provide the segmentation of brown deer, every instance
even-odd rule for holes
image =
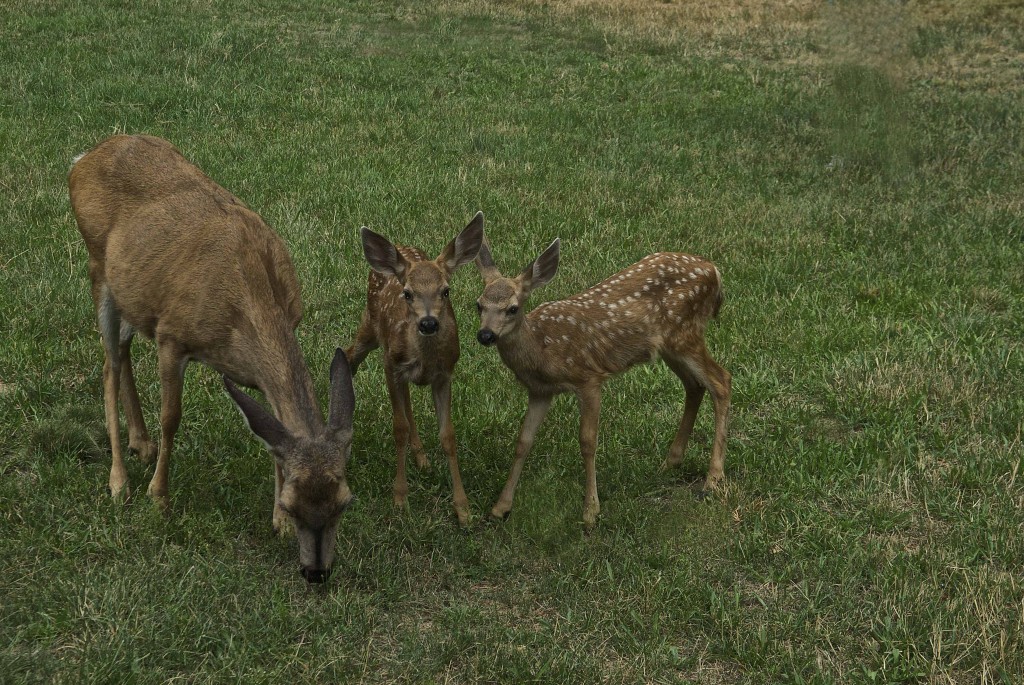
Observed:
[[[458,467],[455,436],[450,414],[452,373],[459,356],[457,324],[449,297],[449,278],[456,269],[476,258],[483,236],[483,214],[478,212],[461,233],[448,244],[437,258],[432,260],[419,249],[394,245],[389,240],[365,227],[360,230],[365,258],[371,267],[368,284],[367,305],[353,343],[346,351],[353,374],[368,354],[379,346],[383,347],[385,379],[393,410],[393,426],[397,456],[397,468],[393,489],[395,505],[404,507],[407,503],[406,451],[411,446],[417,465],[422,468],[429,464],[418,434],[412,412],[409,383],[431,386],[442,448],[447,456],[452,483],[454,508],[461,526],[469,523],[469,508]]]
[[[118,394],[126,412],[130,447],[146,462],[158,458],[148,493],[163,510],[168,509],[168,468],[174,437],[179,425],[184,374],[189,360],[202,361],[223,374],[225,386],[253,431],[269,448],[275,459],[274,530],[284,533],[292,523],[298,538],[301,574],[311,583],[325,581],[332,565],[338,517],[353,499],[346,481],[346,464],[351,446],[354,400],[351,375],[345,355],[338,349],[332,362],[329,420],[324,424],[310,375],[294,333],[302,314],[299,286],[290,256],[282,240],[254,212],[192,165],[168,142],[151,136],[117,136],[107,139],[76,160],[69,177],[71,204],[88,252],[92,293],[105,355],[103,374],[105,417],[113,456],[108,488],[115,499],[128,495],[128,480],[119,437]],[[132,371],[130,347],[136,331],[156,341],[161,394],[159,453],[146,432]],[[273,410],[274,416],[227,380],[262,390]]]
[[[711,358],[705,346],[704,331],[709,320],[717,315],[723,299],[720,273],[714,265],[698,257],[674,253],[655,253],[585,291],[565,300],[543,303],[528,314],[524,312],[529,293],[553,279],[558,266],[560,243],[557,239],[516,278],[505,278],[496,268],[486,242],[481,248],[476,262],[486,287],[478,301],[481,322],[477,337],[484,346],[496,345],[503,361],[528,391],[528,407],[516,446],[514,462],[505,486],[491,513],[497,519],[509,516],[516,485],[536,434],[556,394],[573,391],[579,399],[581,415],[579,438],[586,476],[583,520],[587,527],[593,526],[599,513],[595,460],[602,382],[632,366],[661,357],[685,386],[686,398],[683,416],[663,467],[680,465],[705,390],[711,391],[715,413],[715,437],[706,484],[713,487],[723,476],[728,411],[731,393],[731,375]]]

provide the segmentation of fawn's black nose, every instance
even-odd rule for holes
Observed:
[[[331,573],[330,569],[315,569],[302,567],[300,571],[302,575],[309,584],[322,584],[327,580]]]
[[[480,329],[477,334],[477,339],[480,344],[487,346],[494,344],[498,338],[490,329]]]
[[[433,335],[439,330],[439,323],[438,319],[432,316],[428,316],[421,319],[418,324],[419,332],[424,335]]]

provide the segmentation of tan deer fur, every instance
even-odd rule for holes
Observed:
[[[338,518],[352,498],[345,476],[352,435],[353,391],[347,360],[339,349],[332,364],[330,416],[326,425],[319,409],[312,381],[294,333],[302,314],[299,284],[288,252],[282,240],[254,212],[192,165],[168,142],[151,136],[114,136],[77,159],[68,178],[72,208],[88,251],[92,293],[104,349],[104,406],[113,459],[108,487],[115,498],[128,495],[128,481],[119,438],[118,393],[128,422],[129,446],[146,462],[158,457],[148,493],[165,511],[168,506],[168,470],[174,437],[180,422],[184,371],[189,360],[201,361],[224,374],[226,387],[254,432],[268,445],[275,459],[274,529],[280,531],[293,524],[299,541],[300,571],[311,583],[326,580],[332,562]],[[132,372],[130,346],[136,331],[156,341],[161,389],[160,444],[158,452],[146,431]],[[226,379],[262,390],[277,419]]]
[[[385,378],[393,409],[393,425],[397,457],[397,467],[393,490],[395,505],[407,506],[408,486],[406,471],[406,452],[410,446],[418,466],[422,468],[429,464],[417,431],[412,411],[409,384],[431,386],[442,448],[447,456],[453,491],[453,504],[460,524],[467,525],[470,513],[459,470],[454,430],[451,420],[451,379],[459,354],[457,323],[449,297],[449,278],[457,268],[475,259],[483,237],[483,214],[478,212],[461,233],[449,243],[437,258],[432,260],[417,248],[397,246],[364,226],[360,231],[365,256],[371,267],[368,284],[367,305],[353,343],[346,351],[354,374],[368,353],[379,346],[383,348]]]
[[[484,345],[495,344],[504,363],[527,389],[529,400],[509,478],[491,513],[498,519],[509,515],[516,485],[538,429],[557,393],[574,392],[579,399],[581,414],[579,438],[586,476],[583,522],[592,527],[599,512],[595,462],[602,382],[637,364],[661,358],[682,381],[686,394],[685,411],[663,467],[680,465],[705,389],[711,393],[715,412],[715,435],[706,483],[711,487],[723,478],[728,410],[731,396],[731,375],[713,360],[706,349],[704,335],[708,321],[716,316],[723,299],[720,273],[714,265],[701,258],[679,253],[655,253],[591,288],[568,299],[541,304],[526,315],[524,311],[529,293],[554,277],[558,264],[560,245],[558,239],[516,278],[504,278],[495,266],[488,245],[481,246],[477,264],[486,287],[478,301],[481,323],[477,338]]]

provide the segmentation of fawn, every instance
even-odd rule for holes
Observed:
[[[354,375],[367,354],[379,346],[383,347],[385,379],[393,410],[393,426],[397,456],[397,468],[393,489],[395,505],[405,507],[407,502],[406,450],[411,446],[417,465],[422,468],[429,464],[415,425],[408,383],[431,386],[442,448],[447,456],[452,483],[454,508],[461,526],[469,523],[469,508],[459,472],[454,431],[451,421],[451,377],[459,355],[457,324],[449,297],[449,278],[456,269],[476,258],[483,236],[483,214],[478,212],[465,228],[444,249],[436,259],[431,260],[421,250],[396,245],[364,226],[360,231],[365,258],[371,267],[368,284],[367,305],[353,343],[346,351]]]
[[[345,355],[337,349],[330,371],[331,387],[328,423],[324,424],[309,373],[294,333],[302,314],[299,284],[284,242],[250,209],[191,164],[168,141],[148,136],[114,136],[76,159],[69,176],[70,201],[88,252],[92,291],[105,357],[103,372],[105,418],[113,456],[108,488],[115,499],[128,495],[128,480],[119,437],[118,394],[126,413],[130,447],[147,463],[158,453],[144,425],[132,369],[130,347],[136,331],[156,341],[161,389],[161,436],[156,468],[147,492],[162,509],[168,510],[168,468],[174,437],[180,422],[184,373],[189,360],[202,361],[223,374],[225,387],[253,431],[269,448],[275,459],[274,530],[284,533],[291,522],[298,537],[301,574],[311,583],[324,582],[331,571],[339,516],[353,499],[345,477],[352,436],[354,397],[351,375]],[[275,415],[233,385],[229,378],[263,391]]]
[[[477,339],[484,346],[496,345],[502,360],[528,391],[528,407],[518,438],[511,473],[491,513],[496,519],[509,516],[516,486],[536,434],[556,394],[573,391],[579,399],[581,416],[579,439],[586,475],[583,521],[588,528],[595,524],[600,508],[597,490],[595,461],[602,383],[632,366],[662,357],[685,386],[686,399],[683,416],[663,467],[680,465],[705,389],[711,392],[715,413],[715,437],[706,484],[711,487],[723,478],[728,409],[731,395],[731,375],[710,357],[703,337],[708,320],[716,316],[723,300],[720,272],[713,264],[698,257],[674,253],[655,253],[585,291],[568,299],[541,304],[527,315],[524,310],[529,294],[555,277],[561,244],[557,239],[515,278],[505,278],[495,266],[487,243],[481,247],[476,263],[486,286],[477,304],[481,321]]]

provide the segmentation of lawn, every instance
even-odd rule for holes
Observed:
[[[9,682],[994,683],[1024,682],[1024,245],[1024,6],[1012,0],[905,2],[538,0],[341,3],[195,0],[136,3],[26,0],[0,7],[0,608],[0,681]],[[474,342],[480,278],[467,266],[451,279],[462,344],[452,403],[463,477],[475,521],[462,531],[450,506],[450,484],[426,390],[412,398],[432,465],[410,471],[410,509],[393,508],[394,445],[379,351],[356,375],[356,429],[348,482],[359,500],[341,519],[335,572],[324,588],[310,588],[298,574],[295,542],[271,534],[272,458],[251,436],[210,368],[190,366],[171,474],[171,514],[163,517],[143,494],[153,468],[128,458],[133,497],[117,505],[105,493],[111,456],[102,420],[102,354],[89,293],[85,251],[69,208],[66,177],[73,157],[116,131],[161,135],[265,218],[289,245],[302,286],[306,312],[298,334],[324,404],[331,354],[352,340],[365,299],[367,268],[357,240],[360,225],[435,254],[481,209],[498,266],[515,272],[560,236],[561,270],[531,304],[571,295],[654,251],[682,251],[710,258],[724,274],[726,304],[707,332],[710,351],[734,375],[725,487],[700,499],[714,428],[706,401],[682,469],[658,472],[683,408],[683,387],[662,363],[640,367],[606,384],[597,459],[602,518],[589,535],[582,527],[583,479],[575,398],[561,396],[540,431],[507,522],[486,517],[506,477],[527,396],[496,354]],[[135,344],[136,372],[150,431],[157,430],[159,390],[152,342]]]

